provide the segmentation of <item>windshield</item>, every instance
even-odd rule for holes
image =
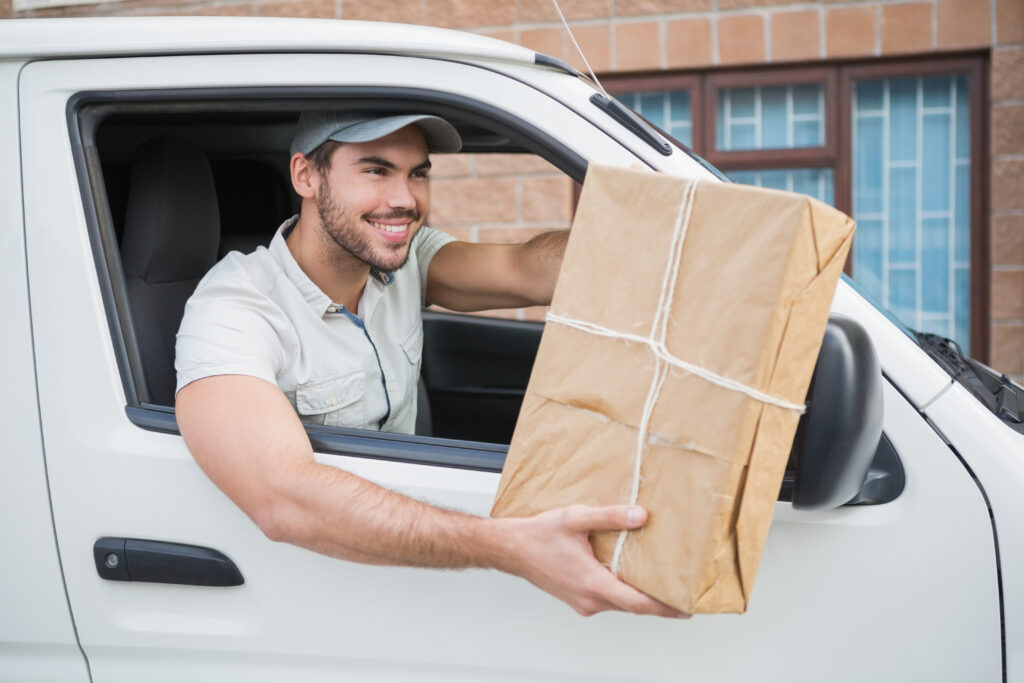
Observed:
[[[916,344],[921,345],[917,332],[907,326],[896,316],[889,310],[880,304],[863,288],[854,280],[844,272],[841,276],[842,280],[848,284],[853,289],[865,300],[881,313],[904,334]]]

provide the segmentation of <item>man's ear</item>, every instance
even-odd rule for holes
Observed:
[[[303,153],[295,153],[290,160],[290,172],[292,185],[296,193],[303,198],[313,198],[318,188],[320,177],[311,161]]]

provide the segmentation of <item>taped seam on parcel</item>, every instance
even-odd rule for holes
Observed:
[[[684,443],[675,442],[649,430],[647,442],[648,446],[661,446],[701,455],[731,463],[736,461],[735,457],[722,455],[715,452],[711,449],[692,442]],[[594,415],[597,419],[606,424],[616,424],[631,430],[638,430],[636,426],[613,419],[601,412],[590,408],[565,402],[554,398],[541,391],[532,390],[530,393],[547,401],[572,409]]]

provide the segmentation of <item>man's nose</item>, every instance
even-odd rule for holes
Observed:
[[[394,208],[412,209],[416,207],[416,199],[411,190],[409,183],[407,179],[395,179],[389,192],[388,203],[389,207]]]

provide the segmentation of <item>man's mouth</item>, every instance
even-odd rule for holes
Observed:
[[[407,238],[412,223],[407,221],[402,223],[382,223],[374,221],[367,221],[374,229],[386,239],[393,241],[401,241]]]
[[[381,218],[365,217],[364,219],[376,232],[389,241],[400,242],[406,240],[409,234],[416,217],[410,216],[402,216],[391,218]]]

